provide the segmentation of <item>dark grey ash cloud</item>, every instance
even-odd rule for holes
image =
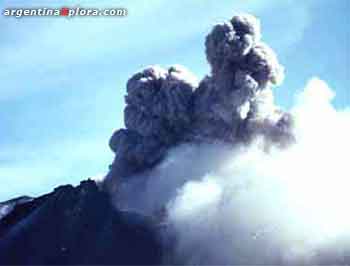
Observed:
[[[185,68],[178,66],[173,66],[166,70],[155,65],[133,75],[127,83],[127,93],[125,100],[127,105],[125,109],[125,124],[128,129],[133,130],[144,136],[153,136],[159,138],[159,140],[165,143],[171,142],[177,139],[190,125],[190,113],[192,93],[196,86],[196,82],[190,73]]]
[[[126,129],[117,131],[111,139],[110,146],[116,154],[116,158],[111,168],[110,176],[124,177],[151,168],[164,157],[168,149],[180,143],[186,142],[219,140],[233,144],[251,140],[257,135],[261,135],[271,142],[288,142],[292,140],[290,131],[292,118],[274,106],[271,89],[273,85],[280,83],[283,78],[283,69],[280,65],[274,52],[265,44],[261,41],[260,24],[256,18],[250,15],[237,15],[227,22],[216,25],[208,35],[205,42],[207,59],[211,67],[211,73],[202,79],[198,85],[196,77],[182,66],[175,65],[165,69],[158,66],[151,66],[133,75],[127,83],[126,106],[124,113]]]

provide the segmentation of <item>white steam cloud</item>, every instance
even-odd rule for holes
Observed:
[[[296,104],[291,111],[295,119],[295,129],[296,143],[286,149],[271,148],[267,154],[261,147],[262,142],[258,139],[248,146],[244,145],[230,146],[222,143],[210,144],[185,144],[172,150],[164,161],[151,171],[135,177],[123,186],[118,195],[118,202],[121,206],[149,214],[167,205],[168,222],[173,225],[176,233],[175,256],[181,263],[196,264],[250,264],[273,263],[277,264],[320,263],[334,256],[340,263],[347,252],[343,247],[336,244],[347,240],[350,245],[350,214],[347,207],[350,201],[347,152],[350,148],[348,137],[350,133],[350,110],[336,110],[331,103],[334,94],[324,81],[314,78],[308,82],[303,92],[298,95]],[[331,253],[330,246],[335,249]]]

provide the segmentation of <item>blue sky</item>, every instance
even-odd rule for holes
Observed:
[[[155,0],[125,1],[52,1],[1,1],[1,10],[8,7],[46,7],[79,6],[86,7],[126,7],[130,15],[124,18],[76,18],[67,19],[63,17],[39,18],[24,18],[0,17],[0,55],[1,61],[0,84],[0,201],[21,194],[36,195],[47,192],[59,184],[76,183],[83,179],[105,173],[114,156],[108,147],[108,140],[114,130],[123,127],[123,102],[126,80],[137,70],[151,64],[170,65],[176,63],[184,65],[200,77],[209,72],[204,53],[204,37],[213,24],[228,19],[236,12],[250,12],[261,20],[264,40],[278,53],[280,61],[286,67],[286,78],[283,85],[275,89],[276,103],[288,109],[293,101],[294,94],[302,89],[309,78],[317,76],[326,81],[337,93],[335,105],[340,108],[350,105],[349,82],[350,56],[349,52],[350,32],[349,22],[350,4],[349,0],[254,0],[241,0],[219,1],[215,0],[165,1]]]

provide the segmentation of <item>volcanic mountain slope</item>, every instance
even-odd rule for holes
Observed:
[[[160,242],[157,238],[157,228],[151,224],[151,221],[139,215],[127,212],[117,211],[111,204],[109,198],[105,193],[100,191],[94,181],[82,181],[79,186],[75,187],[68,185],[56,188],[52,193],[30,200],[22,200],[16,204],[12,210],[0,220],[0,264],[39,265],[46,265],[59,264],[63,265],[78,264],[106,264],[123,265],[132,264],[136,265],[161,264],[161,251]]]
[[[0,203],[0,219],[1,219],[13,210],[16,206],[32,200],[33,198],[26,196],[22,196]]]

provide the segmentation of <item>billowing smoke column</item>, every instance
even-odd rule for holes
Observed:
[[[216,25],[206,38],[206,51],[207,59],[211,66],[211,75],[204,78],[194,94],[194,116],[195,126],[194,130],[198,135],[233,142],[240,141],[240,138],[249,138],[257,134],[261,134],[268,138],[277,142],[291,140],[292,138],[288,131],[291,125],[291,120],[288,115],[281,112],[274,106],[272,97],[271,86],[280,83],[283,79],[283,68],[279,64],[273,51],[261,41],[260,24],[256,18],[250,15],[239,15],[232,18],[229,22]]]
[[[111,194],[117,207],[129,209],[164,220],[167,226],[163,236],[168,254],[164,264],[268,265],[346,264],[350,237],[350,217],[347,206],[350,201],[347,154],[350,119],[350,111],[338,112],[330,104],[332,93],[325,83],[315,78],[310,81],[296,105],[289,114],[274,106],[272,87],[281,83],[283,78],[283,70],[274,53],[261,39],[259,20],[249,15],[238,15],[225,23],[216,25],[208,35],[205,42],[207,59],[212,71],[199,82],[185,67],[175,66],[164,69],[158,66],[151,66],[133,75],[127,83],[126,107],[124,113],[126,129],[117,130],[110,140],[110,147],[117,154],[102,185]]]
[[[229,22],[216,25],[206,38],[206,55],[211,67],[211,75],[206,76],[198,85],[196,77],[183,67],[176,65],[166,69],[156,66],[151,66],[133,75],[127,83],[126,107],[124,113],[126,129],[122,129],[115,132],[110,141],[110,147],[117,154],[107,179],[124,178],[150,168],[162,160],[170,148],[183,142],[199,142],[224,141],[232,144],[249,141],[256,135],[264,136],[266,140],[279,144],[289,143],[293,138],[290,132],[291,124],[291,117],[274,107],[271,89],[272,85],[280,83],[283,78],[283,69],[279,64],[273,51],[261,41],[260,24],[256,18],[250,15],[239,15],[233,17]]]
[[[168,148],[182,140],[185,133],[190,127],[192,121],[191,112],[193,97],[193,92],[197,85],[196,78],[184,68],[180,66],[173,66],[166,70],[155,65],[133,75],[127,83],[126,107],[124,111],[125,123],[127,129],[122,129],[115,132],[110,141],[110,147],[116,154],[115,160],[111,167],[111,171],[109,175],[113,179],[114,177],[123,178],[135,173],[149,168],[153,166],[163,158]]]

